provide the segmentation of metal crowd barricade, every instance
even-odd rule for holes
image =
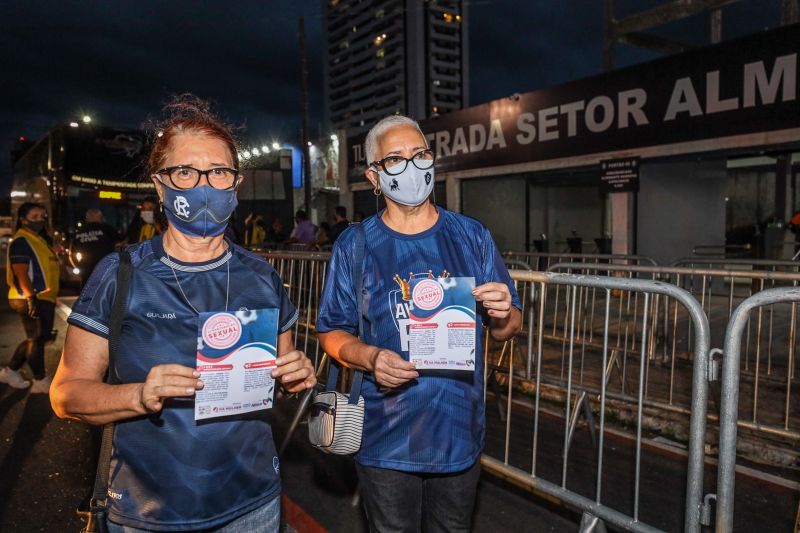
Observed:
[[[720,533],[731,532],[733,527],[735,473],[737,442],[738,413],[740,400],[740,391],[741,349],[746,331],[748,330],[752,311],[758,309],[759,313],[765,307],[777,304],[791,304],[791,318],[793,326],[796,318],[796,307],[800,300],[800,287],[768,289],[750,297],[737,307],[730,319],[727,327],[723,352],[721,379],[722,383],[721,398],[719,461],[717,480],[717,492],[716,531]],[[789,421],[788,417],[792,387],[792,374],[788,372],[786,382],[786,417],[784,426],[787,430]],[[789,367],[793,369],[795,365],[794,343],[795,339],[793,327],[790,334]]]
[[[689,257],[677,259],[670,266],[674,267],[697,268],[710,268],[734,270],[760,270],[778,272],[800,272],[800,262],[796,261],[735,258],[705,257]]]
[[[547,271],[553,264],[567,262],[584,262],[618,264],[637,265],[649,265],[656,266],[657,264],[654,260],[648,257],[636,255],[604,254],[588,254],[531,252],[507,251],[502,254],[506,260],[522,261],[535,271]]]
[[[295,346],[306,353],[313,361],[315,369],[320,365],[322,352],[315,326],[330,253],[313,252],[270,251],[259,254],[274,266],[279,274],[290,299],[298,309],[298,318],[293,327],[293,335]]]
[[[502,460],[485,453],[481,465],[488,471],[530,490],[554,497],[583,512],[582,532],[595,528],[599,519],[627,531],[659,531],[640,519],[640,483],[646,359],[644,350],[639,355],[635,418],[636,436],[634,499],[630,515],[604,502],[602,486],[606,428],[606,401],[614,397],[609,390],[609,375],[602,370],[597,377],[599,384],[599,426],[594,497],[590,498],[568,487],[569,454],[578,416],[577,409],[573,409],[573,393],[577,393],[575,403],[589,399],[580,395],[585,389],[575,370],[579,359],[585,356],[577,335],[581,327],[577,312],[579,300],[588,289],[600,292],[601,353],[602,369],[608,367],[612,358],[611,329],[613,320],[612,303],[616,292],[637,294],[642,300],[644,313],[643,326],[639,332],[642,345],[647,342],[651,321],[648,315],[649,303],[654,297],[668,299],[685,308],[693,329],[693,359],[691,420],[689,426],[689,461],[685,503],[684,526],[687,532],[699,532],[702,500],[703,460],[706,417],[709,326],[700,304],[686,291],[669,284],[644,280],[553,273],[511,271],[512,279],[518,284],[528,284],[537,287],[538,301],[536,334],[528,337],[529,346],[536,342],[534,383],[516,376],[514,369],[514,351],[510,349],[507,364],[507,413]],[[561,471],[558,480],[550,481],[537,474],[540,423],[543,404],[542,390],[546,383],[547,364],[546,352],[553,349],[552,341],[546,342],[546,319],[549,295],[558,287],[569,302],[568,323],[566,334],[567,364],[564,380],[563,443],[561,447]],[[514,394],[526,398],[525,394],[518,392],[514,384],[534,386],[532,446],[529,471],[510,463],[511,433],[525,426],[521,424],[514,425]]]
[[[796,326],[790,312],[770,306],[759,310],[746,329],[744,365],[741,371],[747,416],[739,419],[739,426],[763,437],[797,440],[800,436],[800,420],[781,399],[787,396],[797,376],[795,369],[787,362],[793,357]],[[666,410],[688,413],[688,391],[681,385],[689,371],[692,335],[684,314],[676,307],[655,299],[651,301],[651,330],[646,344],[637,345],[631,333],[642,329],[639,299],[629,297],[617,303],[619,316],[630,316],[632,320],[619,326],[615,345],[621,348],[622,395],[631,397],[625,388],[627,356],[638,354],[644,345],[648,353],[648,382],[645,389],[646,399],[653,405]],[[800,283],[800,273],[776,271],[707,269],[692,268],[567,263],[555,265],[550,269],[565,272],[587,274],[607,273],[632,277],[638,276],[671,283],[686,290],[699,301],[711,325],[712,345],[722,345],[724,340],[722,334],[736,306],[752,295],[766,289],[783,286],[795,287]],[[581,342],[591,344],[593,335],[592,316],[596,308],[586,294],[578,315],[590,325],[581,337]],[[564,340],[563,316],[567,310],[557,306],[553,311],[551,337]],[[782,339],[783,324],[787,324],[788,336]],[[766,410],[763,405],[773,406]]]
[[[695,245],[692,250],[693,255],[697,256],[718,257],[744,257],[752,253],[752,248],[750,244],[740,244],[736,245]]]

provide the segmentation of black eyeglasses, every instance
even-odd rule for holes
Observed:
[[[164,168],[156,172],[157,175],[166,174],[173,186],[177,189],[191,189],[195,187],[199,184],[201,177],[205,175],[209,185],[216,189],[225,190],[229,190],[233,188],[238,184],[239,176],[238,170],[224,167],[219,167],[206,170],[201,170],[188,166],[182,165]]]
[[[429,169],[433,166],[435,158],[433,151],[428,149],[418,152],[408,159],[401,156],[393,155],[372,163],[371,166],[381,166],[390,176],[398,175],[405,171],[409,162],[410,162],[417,168],[421,170],[425,170]]]

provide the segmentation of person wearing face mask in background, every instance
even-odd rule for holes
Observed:
[[[157,201],[155,197],[149,196],[141,201],[139,217],[132,221],[126,232],[126,244],[136,244],[152,238],[161,233],[158,229],[156,217]]]
[[[361,448],[355,458],[361,494],[371,531],[469,531],[480,468],[479,458],[484,444],[485,426],[483,390],[483,325],[498,342],[512,338],[521,326],[520,302],[502,258],[485,226],[473,219],[435,206],[431,200],[434,184],[434,156],[417,122],[398,114],[381,119],[368,133],[365,144],[368,166],[365,173],[377,194],[386,197],[386,208],[359,224],[350,225],[335,241],[316,324],[323,350],[347,365],[364,372],[361,392],[366,404]],[[411,279],[434,278],[474,278],[475,324],[474,371],[420,371],[409,360],[408,332]],[[365,233],[361,283],[353,278],[357,232]],[[357,338],[359,297],[365,330]]]
[[[48,242],[42,236],[46,223],[46,210],[41,204],[25,203],[18,208],[17,229],[9,247],[6,264],[6,277],[9,288],[8,297],[10,306],[21,318],[27,338],[18,345],[8,366],[0,369],[0,381],[16,388],[26,388],[32,384],[21,377],[19,370],[27,360],[34,378],[31,393],[48,393],[51,379],[45,375],[44,348],[52,329],[54,318],[55,304],[59,289],[59,267],[58,258]]]

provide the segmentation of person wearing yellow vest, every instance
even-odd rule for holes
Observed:
[[[154,197],[149,196],[141,201],[140,207],[139,216],[132,221],[126,232],[126,244],[134,244],[148,240],[161,233],[157,225],[158,222],[156,212],[157,201]]]
[[[33,374],[32,393],[48,393],[51,379],[45,375],[44,356],[44,347],[53,327],[55,304],[59,289],[59,263],[56,255],[41,235],[46,223],[46,211],[42,205],[34,203],[23,203],[18,210],[17,229],[8,248],[6,264],[6,280],[9,287],[8,298],[10,307],[20,315],[27,338],[18,345],[8,366],[0,369],[0,381],[16,388],[26,388],[32,384],[20,376],[19,370],[27,360]]]
[[[252,212],[245,221],[245,226],[244,245],[250,247],[262,246],[266,238],[266,232],[262,215],[257,215],[253,218]]]

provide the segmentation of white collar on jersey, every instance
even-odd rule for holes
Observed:
[[[225,264],[233,256],[229,247],[225,254],[219,259],[211,263],[200,265],[186,265],[178,263],[166,255],[166,251],[164,251],[164,256],[160,257],[160,261],[172,269],[187,272],[199,272],[213,270]]]

